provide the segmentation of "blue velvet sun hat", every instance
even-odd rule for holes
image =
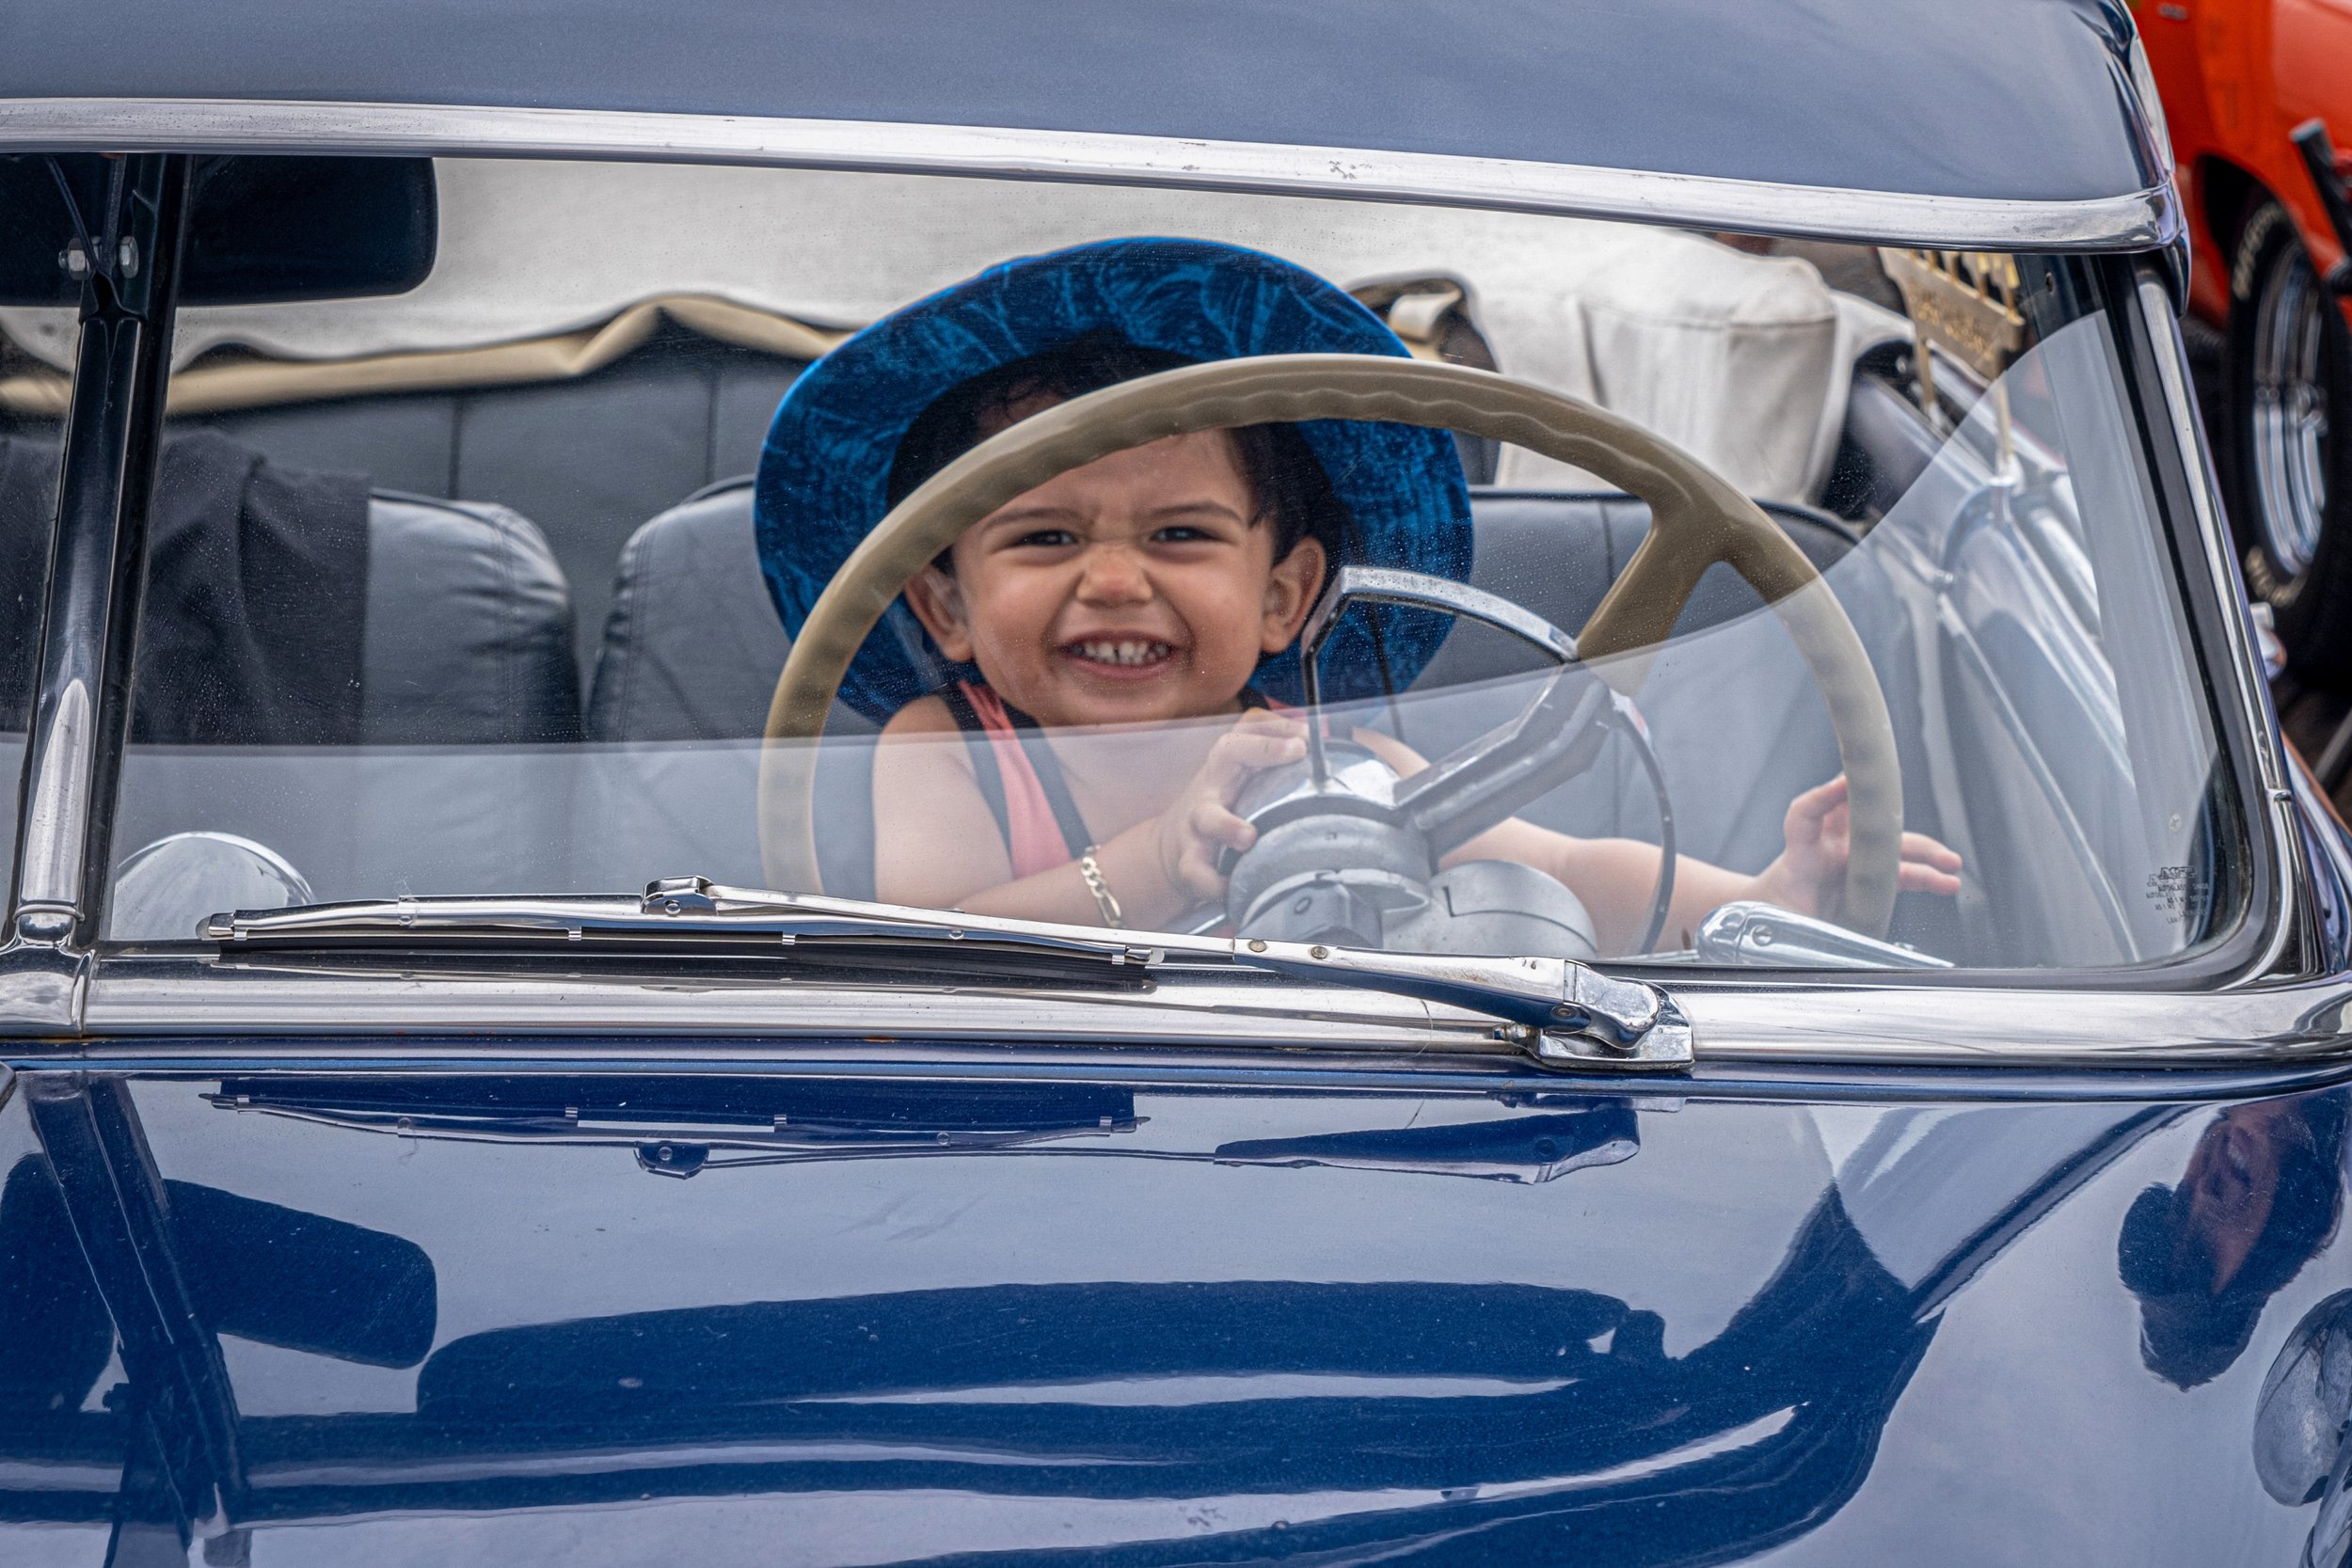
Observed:
[[[820,592],[861,540],[887,514],[886,481],[908,427],[939,397],[972,377],[1092,333],[1112,332],[1136,344],[1201,360],[1319,351],[1404,356],[1408,350],[1375,316],[1341,289],[1295,265],[1248,248],[1189,240],[1129,239],[1091,244],[1001,264],[901,309],[850,338],[801,375],[780,404],[763,448],[755,492],[755,527],[763,572],[787,630],[797,638]],[[1353,520],[1357,560],[1468,580],[1472,547],[1468,491],[1452,436],[1440,430],[1356,421],[1311,421],[1298,427]],[[1360,699],[1410,683],[1444,639],[1445,622],[1424,613],[1381,610],[1348,616],[1323,654],[1326,693],[1333,700]],[[841,687],[841,699],[877,721],[942,684],[951,673],[901,599],[868,639]],[[1295,701],[1299,684],[1295,647],[1263,660],[1255,681],[1274,697]]]

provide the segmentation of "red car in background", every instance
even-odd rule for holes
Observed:
[[[2340,203],[2352,161],[2306,130],[2315,119],[2339,142],[2352,141],[2352,0],[2134,0],[2147,57],[2158,87],[2195,234],[2191,309],[2225,332],[2217,448],[2253,596],[2269,602],[2295,673],[2302,683],[2352,690],[2352,330],[2347,329],[2346,211]]]

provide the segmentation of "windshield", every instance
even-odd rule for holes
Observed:
[[[1132,929],[1213,931],[1394,949],[1760,966],[2074,968],[2147,963],[2195,948],[2238,906],[2241,832],[2108,319],[2087,270],[2064,259],[1883,252],[1529,214],[1174,191],[764,169],[441,161],[439,260],[423,286],[391,297],[181,313],[105,929],[116,942],[188,941],[214,911],[415,895],[631,894],[669,877]],[[991,451],[1168,373],[1303,353],[1492,371],[1556,395],[1544,417],[1588,444],[1345,420],[1335,405],[1241,425],[1215,417],[1022,481],[883,577],[848,560],[894,509],[954,515]],[[0,414],[61,399],[73,345],[71,312],[0,309]],[[1661,524],[1633,491],[1703,495]]]

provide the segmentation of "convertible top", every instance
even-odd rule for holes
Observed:
[[[444,158],[437,163],[442,240],[434,273],[418,290],[386,298],[183,309],[174,330],[179,365],[230,349],[174,386],[174,409],[227,408],[408,387],[518,384],[585,372],[641,342],[657,309],[723,341],[803,361],[819,357],[838,336],[998,261],[1106,237],[1149,234],[1227,240],[1272,252],[1350,288],[1386,279],[1455,280],[1501,368],[1633,417],[1690,447],[1755,496],[1811,502],[1830,475],[1855,356],[1909,330],[1904,319],[1829,287],[1806,261],[1745,254],[1680,230],[1530,214],[1184,191],[914,177],[883,179],[823,170]],[[62,399],[79,324],[72,308],[0,308],[0,339],[51,367],[50,395]],[[1508,485],[1589,487],[1591,481],[1520,448],[1508,448],[1495,479]],[[493,374],[484,356],[432,381],[434,353],[491,347],[530,363]],[[272,374],[309,362],[343,369],[340,385]],[[0,411],[24,388],[0,374]],[[387,385],[381,374],[403,369],[429,379]],[[516,257],[562,258],[560,264],[514,265]]]
[[[0,9],[0,140],[35,134],[40,117],[10,116],[10,99],[178,99],[549,108],[995,128],[1496,159],[1942,198],[2065,202],[2113,200],[2163,187],[2167,169],[2134,86],[2133,23],[2119,0],[1562,0],[1543,8],[1489,0],[1359,0],[1345,7],[1236,0],[1045,0],[980,8],[942,0],[875,0],[850,7],[801,0],[549,0],[523,8],[450,0],[225,0],[176,9],[124,0],[50,6],[12,0]]]

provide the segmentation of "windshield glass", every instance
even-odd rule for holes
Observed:
[[[442,161],[439,261],[421,288],[387,298],[182,312],[106,926],[115,941],[185,941],[211,911],[410,895],[630,893],[669,876],[1090,925],[1456,952],[1753,965],[2072,967],[2146,963],[2195,947],[2237,906],[2241,834],[2118,356],[2088,271],[2062,259],[1881,252],[1528,214],[1159,190],[737,168]],[[1559,395],[1540,418],[1583,442],[1348,420],[1335,404],[1232,430],[1214,410],[1136,426],[1137,445],[983,496],[986,440],[1079,421],[1082,400],[1193,366],[1304,353],[1494,371]],[[53,387],[72,351],[66,313],[4,310],[0,343]],[[902,510],[977,522],[892,563],[850,552]],[[1658,528],[1631,490],[1694,497]]]

